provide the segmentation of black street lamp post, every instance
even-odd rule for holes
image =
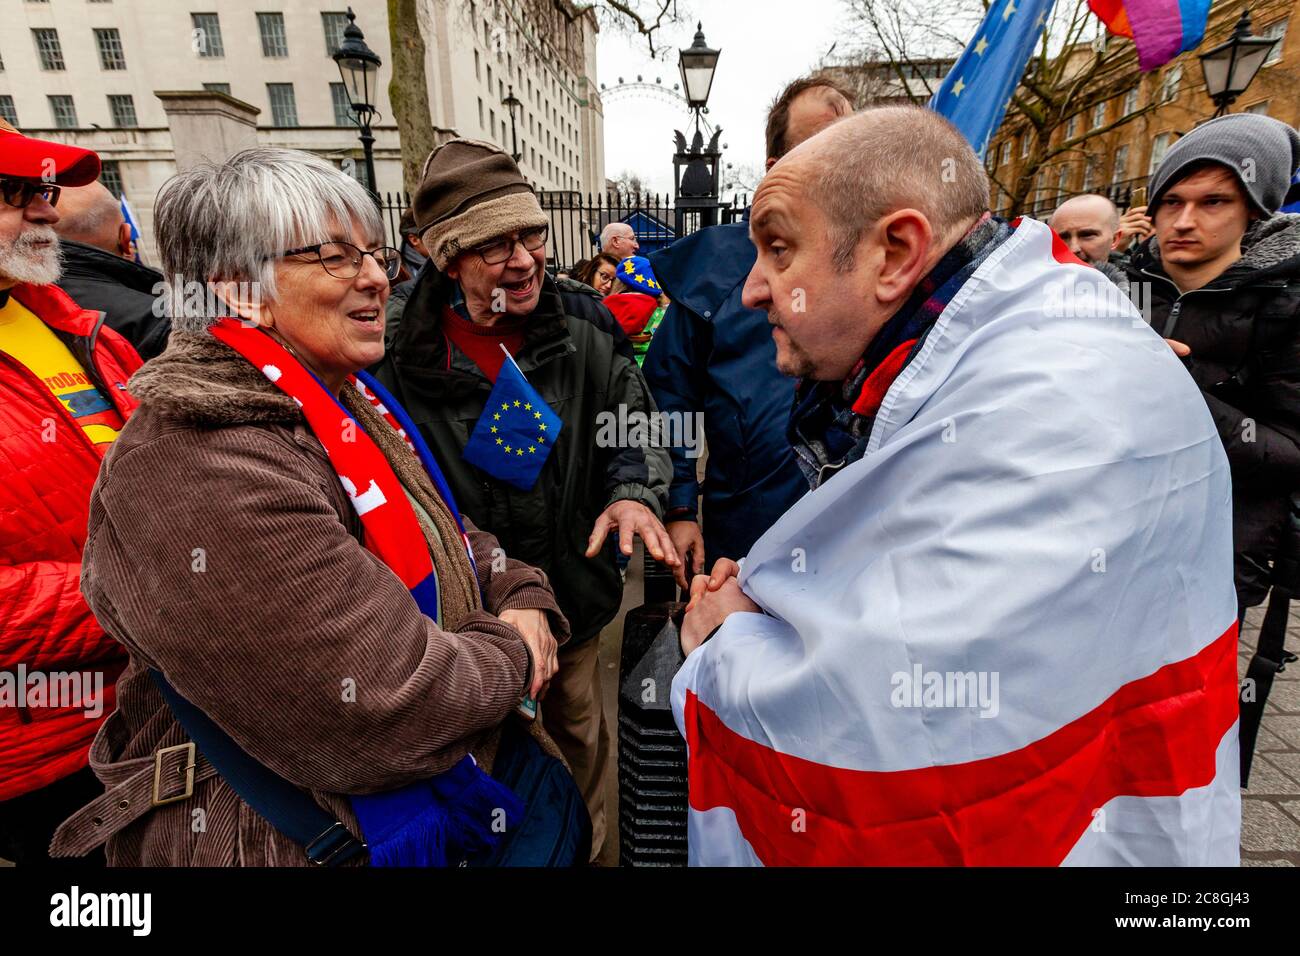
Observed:
[[[378,205],[380,200],[377,188],[373,154],[374,138],[371,129],[371,121],[378,111],[374,105],[377,72],[382,63],[381,58],[371,50],[365,42],[363,33],[356,24],[354,11],[349,7],[346,15],[348,23],[344,31],[342,44],[332,57],[338,66],[352,111],[356,114],[363,151],[368,187]]]
[[[520,163],[522,157],[518,149],[516,133],[516,113],[523,105],[521,101],[513,95],[513,87],[511,84],[508,88],[508,95],[502,102],[509,112],[511,127],[512,156],[516,164]]]
[[[1249,10],[1244,8],[1233,33],[1229,39],[1200,55],[1207,93],[1217,107],[1215,117],[1226,114],[1231,103],[1244,93],[1264,63],[1278,39],[1252,36]]]
[[[721,128],[716,128],[706,149],[700,128],[701,114],[705,110],[721,50],[708,47],[700,23],[691,46],[679,51],[682,83],[687,104],[694,112],[695,126],[693,138],[688,150],[686,137],[679,131],[675,131],[677,147],[674,157],[676,230],[678,235],[683,235],[686,214],[693,211],[700,215],[700,226],[716,225],[719,202],[719,181],[721,153],[718,147]]]

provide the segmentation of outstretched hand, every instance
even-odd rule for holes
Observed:
[[[671,568],[677,568],[681,563],[668,532],[650,509],[639,502],[628,500],[620,500],[609,505],[595,521],[585,554],[588,559],[598,554],[607,536],[617,530],[620,549],[623,554],[629,556],[633,553],[633,541],[635,534],[640,536],[650,554],[658,561]]]

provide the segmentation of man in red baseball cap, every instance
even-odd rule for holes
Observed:
[[[94,182],[101,167],[96,153],[78,147],[32,139],[0,121],[0,512],[6,516],[0,527],[0,858],[21,864],[46,862],[53,829],[72,812],[103,792],[88,766],[88,749],[96,731],[114,707],[113,686],[127,659],[124,649],[104,634],[81,596],[79,582],[90,491],[106,448],[116,437],[135,404],[125,389],[128,377],[141,363],[133,347],[104,324],[104,314],[82,308],[54,284],[60,273],[59,243],[53,227],[60,188]]]

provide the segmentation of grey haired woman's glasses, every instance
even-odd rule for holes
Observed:
[[[314,253],[327,273],[338,278],[349,279],[354,278],[359,274],[364,256],[372,256],[390,280],[397,278],[401,271],[402,263],[400,251],[392,247],[381,246],[371,250],[363,250],[351,243],[340,241],[332,241],[289,250],[282,253],[282,257]]]

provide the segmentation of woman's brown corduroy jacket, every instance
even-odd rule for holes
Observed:
[[[531,674],[530,654],[519,633],[490,613],[512,608],[545,608],[556,640],[567,640],[568,628],[543,573],[502,556],[492,535],[469,529],[485,610],[471,610],[450,634],[422,614],[401,581],[361,544],[361,526],[319,442],[312,436],[294,402],[240,356],[206,334],[176,332],[166,353],[144,367],[129,384],[142,405],[106,457],[92,497],[81,585],[105,631],[128,647],[131,665],[118,683],[118,707],[95,740],[90,761],[109,792],[56,834],[54,852],[83,852],[106,832],[110,865],[308,865],[302,850],[248,807],[193,749],[147,673],[154,667],[256,759],[305,790],[357,834],[345,795],[395,788],[440,772],[471,751],[489,765],[501,724],[518,704]],[[192,796],[165,802],[184,792],[190,762],[196,763]]]

